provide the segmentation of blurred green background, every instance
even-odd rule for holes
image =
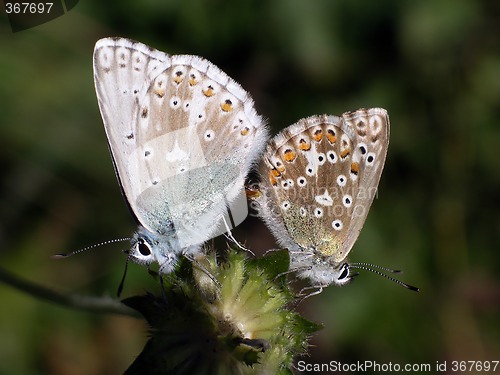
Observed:
[[[500,162],[500,2],[485,0],[324,0],[224,1],[220,0],[148,1],[107,1],[83,0],[68,14],[40,26],[12,34],[5,12],[0,19],[0,151],[1,169],[0,202],[0,266],[21,277],[59,291],[88,295],[114,295],[123,271],[126,243],[102,248],[58,262],[48,256],[130,234],[135,229],[114,175],[93,87],[92,54],[95,41],[108,35],[134,38],[170,54],[188,53],[206,57],[236,80],[253,95],[258,112],[269,120],[273,134],[302,117],[322,113],[337,114],[362,107],[385,107],[391,117],[391,143],[378,195],[350,258],[405,270],[400,279],[421,288],[419,295],[366,271],[346,288],[331,287],[299,306],[306,316],[326,326],[313,340],[308,363],[372,361],[401,364],[459,360],[500,360],[500,223],[499,218]],[[0,374],[121,374],[140,352],[146,340],[146,327],[140,320],[74,311],[26,295],[0,284]],[[250,217],[234,234],[257,252],[274,247],[272,236],[259,221]],[[141,266],[130,265],[124,297],[158,288]]]

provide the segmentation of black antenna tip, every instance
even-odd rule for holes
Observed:
[[[49,257],[52,259],[60,259],[69,257],[72,254],[61,253],[59,254],[55,254]]]
[[[417,287],[406,284],[405,283],[406,288],[413,291],[418,292],[420,292],[420,289]]]

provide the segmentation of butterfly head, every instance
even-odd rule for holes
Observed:
[[[143,227],[139,227],[131,239],[131,248],[129,252],[129,258],[133,261],[140,264],[149,265],[155,262],[159,264],[159,273],[166,274],[172,272],[176,265],[178,260],[178,256],[181,252],[179,248],[179,244],[177,238],[174,236],[156,234],[149,231]]]
[[[298,266],[297,269],[300,270],[299,274],[301,278],[308,278],[314,285],[325,286],[334,284],[338,286],[342,286],[350,283],[357,273],[352,273],[349,263],[345,262],[339,263],[334,262],[330,256],[330,258],[318,256],[315,256],[313,260],[309,259],[307,263],[302,262],[305,266]]]

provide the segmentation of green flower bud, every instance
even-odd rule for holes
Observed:
[[[141,353],[125,374],[229,374],[290,374],[294,356],[305,351],[309,335],[320,327],[302,318],[290,308],[295,297],[288,287],[284,273],[289,269],[288,251],[275,251],[259,259],[247,260],[244,255],[230,250],[223,261],[217,260],[215,256],[199,256],[193,262],[183,261],[178,271],[165,282],[164,296],[156,297],[150,294],[125,300],[125,304],[139,311],[149,323],[151,337]]]

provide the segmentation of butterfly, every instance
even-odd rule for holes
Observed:
[[[123,38],[105,38],[96,42],[93,59],[95,88],[115,171],[123,194],[138,227],[131,239],[130,259],[138,263],[149,265],[156,261],[159,265],[159,272],[165,274],[173,271],[180,256],[192,257],[202,251],[202,244],[238,224],[247,216],[247,209],[244,190],[244,181],[253,163],[260,157],[268,136],[268,131],[261,117],[256,113],[253,100],[241,86],[210,62],[198,56],[186,55],[169,55],[138,42]]]
[[[381,274],[368,266],[390,271],[386,268],[360,263],[349,264],[346,259],[358,237],[375,196],[386,158],[389,141],[390,124],[387,111],[381,108],[370,108],[344,113],[341,117],[324,115],[305,118],[286,128],[269,141],[259,166],[261,181],[259,186],[260,194],[255,200],[259,214],[274,235],[281,246],[289,249],[291,261],[290,269],[297,271],[299,277],[308,279],[319,288],[333,284],[344,285],[352,279],[351,268],[363,268]],[[410,286],[393,279],[404,286]]]

